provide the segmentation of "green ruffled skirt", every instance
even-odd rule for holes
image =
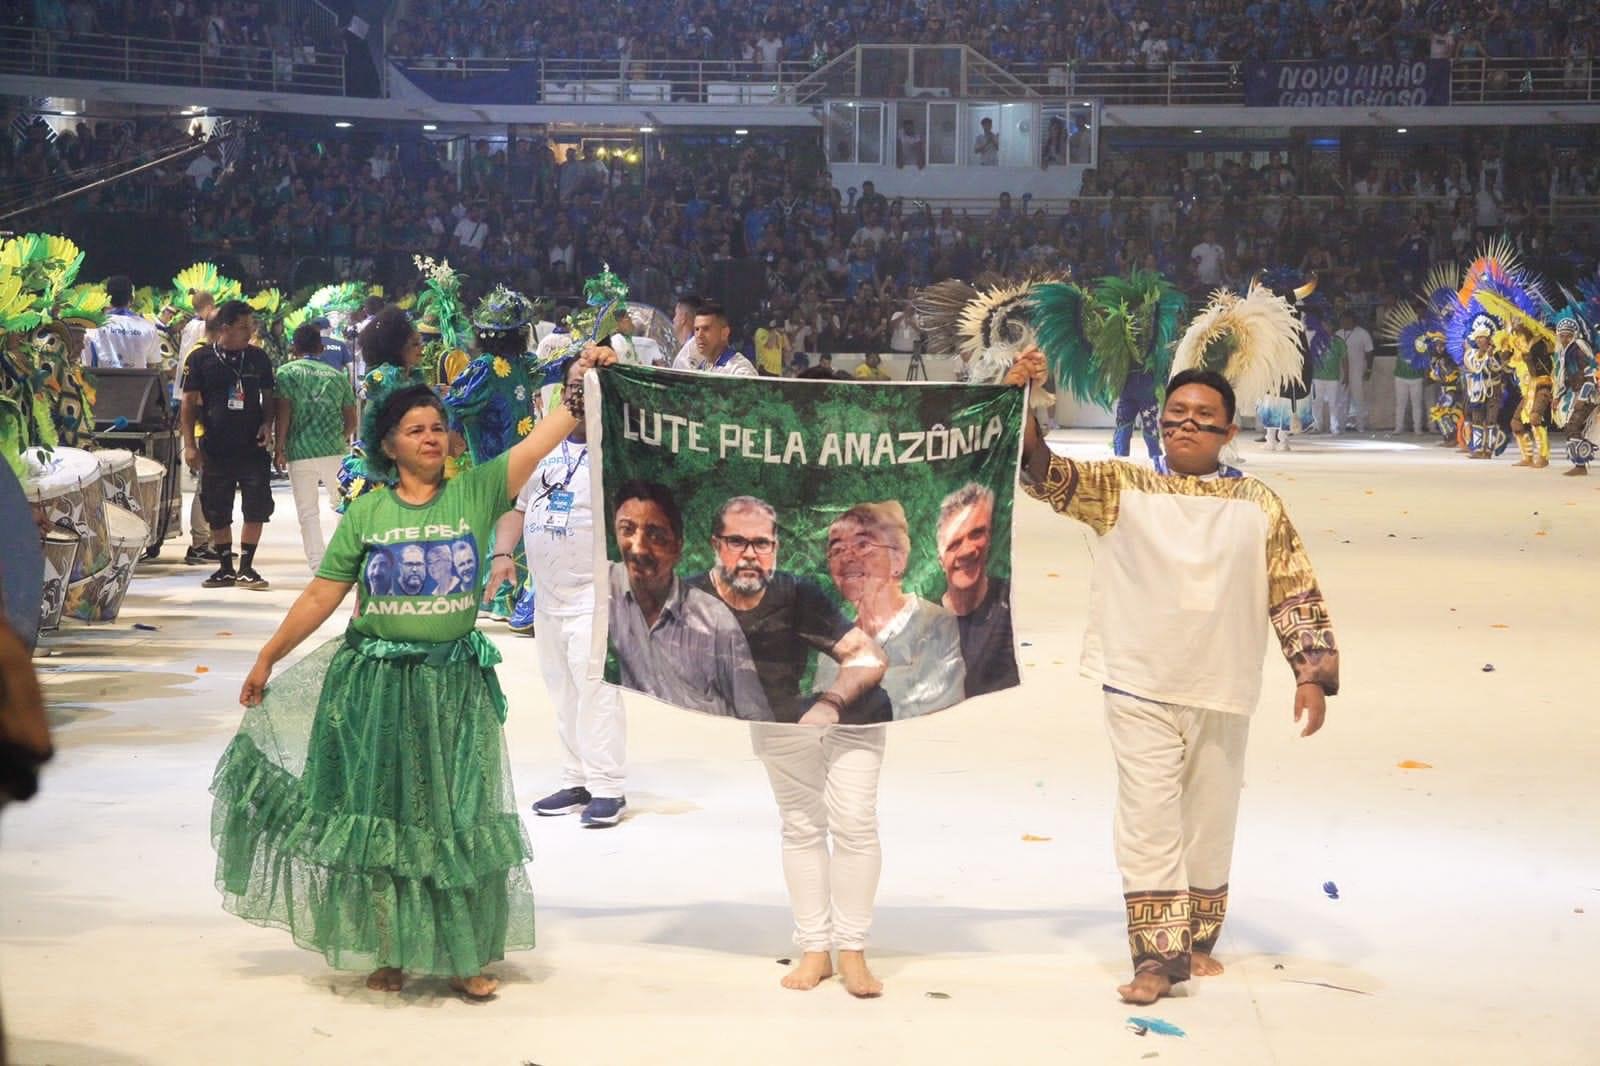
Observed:
[[[492,669],[500,654],[478,631],[444,644],[399,643],[351,633],[324,646],[273,681],[260,705],[250,709],[214,772],[211,836],[218,857],[217,882],[228,911],[253,923],[287,929],[298,945],[321,953],[334,968],[361,971],[393,966],[415,974],[471,976],[509,951],[534,945],[534,902],[525,868],[532,851],[516,810],[502,730],[506,704]]]

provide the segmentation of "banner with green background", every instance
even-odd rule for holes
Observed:
[[[1024,391],[1001,386],[854,383],[691,374],[621,366],[589,376],[586,401],[595,511],[597,602],[593,666],[596,676],[687,709],[751,720],[864,725],[915,717],[1017,683],[1010,597],[1012,519]]]

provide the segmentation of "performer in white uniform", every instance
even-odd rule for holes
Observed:
[[[108,279],[105,284],[111,306],[102,325],[89,332],[87,339],[88,357],[85,361],[91,366],[117,368],[143,368],[160,366],[160,329],[155,323],[130,309],[133,291],[131,280],[125,276],[119,275]]]
[[[591,828],[617,825],[626,807],[625,781],[626,718],[619,691],[588,676],[594,605],[594,528],[589,457],[584,424],[581,420],[564,443],[544,458],[517,497],[515,508],[499,519],[494,544],[511,545],[521,531],[533,590],[539,666],[557,714],[558,735],[563,749],[562,788],[534,804],[535,813],[545,817],[580,812],[582,824]],[[492,560],[485,592],[516,579],[512,555],[497,551]],[[565,390],[582,390],[582,367],[575,359],[565,373]]]
[[[1218,461],[1222,446],[1236,434],[1233,388],[1216,372],[1191,368],[1171,378],[1161,419],[1165,455],[1159,468],[1121,462],[1077,462],[1053,455],[1030,417],[1023,447],[1023,486],[1029,494],[1088,526],[1097,536],[1082,673],[1103,685],[1107,722],[1119,778],[1114,834],[1125,899],[1134,978],[1118,990],[1126,1002],[1150,1004],[1192,975],[1222,972],[1212,955],[1225,917],[1231,857],[1250,717],[1258,701],[1268,619],[1297,681],[1293,713],[1307,737],[1322,727],[1327,697],[1337,691],[1339,662],[1329,617],[1303,546],[1278,497],[1269,488]],[[1020,358],[1006,380],[1014,384],[1043,381],[1044,357],[1034,354]]]

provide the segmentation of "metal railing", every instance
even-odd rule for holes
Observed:
[[[1590,60],[1484,58],[1480,59],[1455,59],[1451,67],[1451,101],[1453,105],[1488,104],[1600,102],[1600,67]]]
[[[540,86],[540,103],[787,104],[795,102],[794,87],[814,70],[810,63],[782,62],[773,68],[733,61],[663,59],[536,59],[423,56],[390,59],[402,73],[465,82],[528,70]]]
[[[825,98],[863,95],[861,65],[867,52],[889,51],[888,46],[863,46],[836,57],[819,69],[802,62],[782,63],[776,72],[733,61],[475,59],[452,57],[411,57],[392,60],[403,70],[464,79],[506,72],[529,64],[538,66],[537,78],[550,102],[769,103],[809,104]],[[985,98],[1022,96],[1095,98],[1107,104],[1130,106],[1241,106],[1245,103],[1244,62],[1183,62],[1154,67],[1109,63],[1063,62],[998,66],[973,52],[963,67],[965,95]],[[1600,65],[1588,59],[1454,59],[1451,64],[1452,105],[1600,102]]]
[[[1187,62],[1150,67],[1105,63],[1054,63],[1013,65],[1009,72],[1038,95],[1093,97],[1112,105],[1178,106],[1182,105],[1243,106],[1245,66],[1242,62]],[[1600,66],[1591,60],[1486,58],[1451,61],[1451,105],[1536,103],[1540,104],[1600,102]]]
[[[214,48],[203,42],[114,35],[61,35],[41,30],[0,28],[0,74],[193,86],[211,88],[335,95],[345,94],[344,56],[306,48],[278,51],[258,46]]]

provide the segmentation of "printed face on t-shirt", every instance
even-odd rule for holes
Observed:
[[[456,573],[459,575],[463,587],[470,588],[475,584],[477,563],[476,553],[473,544],[465,540],[456,541],[452,549],[452,559]]]
[[[385,544],[369,543],[363,577],[368,598],[402,599],[409,598],[428,599],[473,593],[479,569],[476,542],[459,531],[435,526],[429,531],[456,535],[445,539],[402,541]]]
[[[369,556],[366,567],[365,578],[369,596],[390,596],[394,577],[393,557],[385,551],[377,550]]]
[[[398,585],[396,591],[406,595],[421,595],[426,578],[425,554],[423,548],[416,544],[409,544],[400,547],[398,551],[400,564]]]

